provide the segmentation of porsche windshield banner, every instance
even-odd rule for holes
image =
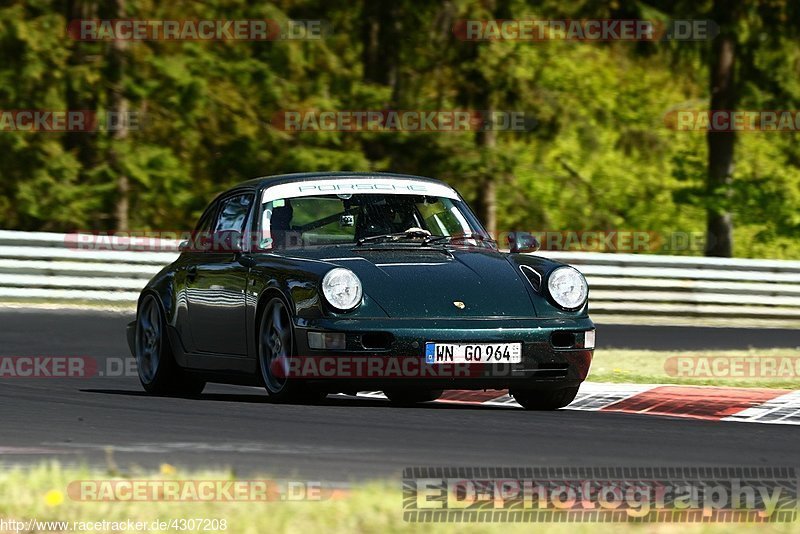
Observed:
[[[455,199],[459,198],[457,193],[450,187],[441,183],[410,179],[364,178],[351,178],[347,179],[332,179],[297,181],[275,185],[264,190],[262,204],[278,199],[325,195],[381,194],[402,195],[424,195]]]

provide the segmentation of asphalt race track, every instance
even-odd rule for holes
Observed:
[[[259,389],[212,385],[198,400],[144,396],[135,376],[97,376],[90,378],[0,379],[0,461],[5,465],[37,462],[53,456],[68,464],[153,468],[165,462],[184,467],[232,467],[239,474],[257,473],[338,481],[398,476],[402,467],[432,465],[463,466],[520,465],[622,466],[799,466],[798,427],[690,420],[614,413],[569,411],[537,413],[514,409],[440,404],[397,409],[382,401],[333,398],[318,406],[270,404]],[[130,319],[127,315],[60,311],[29,311],[5,309],[0,312],[0,356],[87,356],[101,361],[128,356],[123,327]],[[599,326],[598,346],[660,349],[776,347],[800,346],[797,331],[736,329]]]

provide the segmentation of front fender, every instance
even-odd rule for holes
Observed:
[[[555,269],[566,265],[566,264],[536,255],[511,253],[507,255],[508,260],[530,281],[536,300],[536,307],[540,317],[545,318],[565,318],[588,317],[588,297],[586,304],[580,309],[573,311],[566,311],[555,305],[549,297],[546,286],[549,274]],[[528,271],[524,270],[530,268],[533,272]]]
[[[174,264],[171,264],[165,267],[148,282],[141,292],[137,304],[137,316],[142,300],[146,295],[151,294],[155,296],[161,305],[167,325],[175,326],[175,322],[177,313],[177,295],[178,291],[176,290]]]
[[[270,255],[255,261],[250,265],[247,286],[247,311],[248,353],[254,357],[257,353],[257,333],[259,314],[262,308],[273,295],[278,295],[283,298],[297,321],[302,322],[323,318],[368,318],[389,317],[386,313],[368,294],[364,294],[362,304],[351,312],[340,312],[333,309],[325,300],[321,290],[321,280],[329,270],[339,266],[330,262],[287,257],[276,255]]]
[[[142,300],[148,295],[154,295],[161,306],[167,328],[168,340],[175,356],[182,355],[185,351],[182,341],[182,335],[179,318],[180,314],[179,297],[181,293],[176,285],[177,262],[166,266],[147,283],[140,293],[137,303],[137,319],[141,306]],[[135,335],[136,321],[128,325],[126,330],[127,338],[131,352],[135,357]]]
[[[386,312],[365,292],[361,305],[349,312],[337,311],[328,304],[322,294],[321,285],[322,279],[329,270],[341,266],[330,262],[284,257],[275,255],[267,261],[261,261],[251,266],[248,284],[249,308],[256,308],[269,292],[278,292],[285,298],[295,318],[307,319],[347,317],[370,318],[387,317]]]

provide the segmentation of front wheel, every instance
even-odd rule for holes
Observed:
[[[186,375],[175,362],[166,334],[165,321],[159,305],[154,295],[148,295],[142,300],[136,322],[135,353],[138,375],[143,388],[149,393],[160,395],[181,396],[195,396],[201,394],[205,386],[205,382],[194,377]]]
[[[579,390],[578,386],[553,390],[512,390],[511,394],[520,405],[527,410],[555,410],[569,405],[575,398]]]
[[[314,402],[320,401],[327,396],[324,392],[308,389],[298,379],[291,376],[292,372],[291,366],[294,349],[294,339],[291,314],[281,298],[275,297],[270,300],[265,307],[259,322],[258,337],[258,347],[259,365],[264,385],[270,399],[276,402],[286,402],[291,401]]]
[[[401,390],[394,391],[390,390],[383,393],[387,396],[391,403],[402,406],[408,406],[420,403],[434,401],[441,397],[443,390],[425,390],[421,391],[413,390],[409,391]]]

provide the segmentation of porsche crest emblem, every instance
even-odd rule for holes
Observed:
[[[453,304],[456,307],[460,309],[464,309],[465,307],[465,306],[464,302],[460,301],[454,301]]]

